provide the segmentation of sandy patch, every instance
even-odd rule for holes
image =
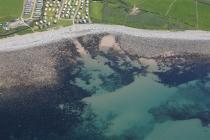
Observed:
[[[83,46],[82,48],[82,46],[78,40],[74,40],[73,42],[74,42],[76,49],[77,47],[77,52],[82,56],[84,56],[88,54],[86,50],[85,50]]]
[[[158,71],[159,68],[157,62],[156,63],[155,59],[154,59],[140,58],[139,60],[142,65],[143,63],[143,65],[148,67],[147,71],[149,72],[153,72]]]
[[[115,37],[112,35],[108,35],[104,36],[101,40],[101,41],[99,45],[99,50],[105,52],[106,52],[110,49],[113,48],[111,49],[117,50],[121,50],[119,45],[116,41]]]

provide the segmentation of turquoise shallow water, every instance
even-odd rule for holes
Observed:
[[[153,131],[144,139],[147,140],[178,140],[176,139],[183,140],[208,140],[210,136],[210,128],[208,127],[202,127],[201,122],[197,119],[191,119],[193,120],[175,121],[167,121],[167,122],[155,125],[155,127]]]
[[[157,106],[166,100],[175,93],[175,88],[168,88],[154,81],[155,77],[153,75],[149,75],[146,77],[140,76],[136,77],[134,82],[114,92],[101,95],[95,95],[91,97],[83,99],[86,103],[90,104],[91,108],[96,114],[99,118],[106,122],[109,122],[110,124],[108,127],[106,134],[109,135],[121,135],[130,129],[134,129],[138,128],[146,130],[149,125],[154,121],[151,114],[148,112],[151,107]],[[113,116],[111,118],[108,116]]]
[[[208,74],[201,79],[190,80],[185,82],[179,77],[176,79],[172,79],[177,77],[175,77],[166,71],[165,79],[169,78],[172,84],[175,81],[179,78],[182,82],[179,84],[171,86],[165,82],[161,82],[160,77],[152,71],[160,71],[155,68],[154,63],[149,63],[147,68],[152,69],[145,74],[140,73],[136,74],[135,72],[129,75],[134,77],[134,80],[128,84],[119,87],[111,91],[103,88],[104,82],[99,76],[109,77],[105,84],[115,87],[119,81],[115,83],[109,76],[110,75],[116,74],[116,71],[108,66],[104,66],[101,62],[105,62],[106,60],[100,57],[93,60],[90,59],[86,61],[84,71],[81,73],[88,73],[90,82],[85,84],[81,78],[77,78],[75,84],[79,85],[80,87],[95,92],[92,96],[84,98],[82,101],[87,104],[86,111],[83,112],[82,117],[86,120],[90,114],[94,114],[94,118],[84,123],[90,123],[94,129],[95,132],[91,133],[92,135],[100,133],[100,136],[104,139],[117,139],[152,140],[208,140],[210,135],[210,127],[208,126],[210,114],[209,112],[210,102],[210,83]],[[174,75],[178,73],[183,74],[183,77],[190,73],[181,71],[178,72],[174,71]],[[131,66],[142,67],[133,62]],[[170,68],[166,68],[170,71],[174,70]],[[91,128],[85,128],[88,130]]]
[[[195,81],[178,86],[170,88],[162,84],[157,82],[157,77],[151,74],[145,76],[137,76],[134,82],[124,87],[119,89],[114,92],[103,94],[98,93],[90,97],[84,99],[84,101],[91,106],[89,106],[94,114],[96,114],[98,122],[96,124],[99,128],[104,125],[107,127],[104,132],[107,137],[118,137],[119,139],[131,136],[132,139],[159,140],[199,140],[197,139],[207,140],[210,135],[210,127],[203,127],[201,121],[198,119],[193,119],[174,120],[170,118],[170,115],[166,116],[161,116],[163,117],[161,122],[158,122],[150,111],[150,109],[155,108],[163,104],[167,107],[167,102],[176,103],[175,105],[183,107],[183,108],[188,105],[192,106],[195,104],[199,104],[198,106],[205,106],[205,102],[203,105],[200,101],[196,102],[196,100],[201,100],[198,98],[206,98],[198,95],[203,92],[196,88],[196,84],[199,84]],[[177,115],[183,115],[179,113],[186,113],[184,112],[177,112]],[[191,110],[185,110],[188,111],[193,111],[193,107]],[[207,92],[202,94],[208,94]]]

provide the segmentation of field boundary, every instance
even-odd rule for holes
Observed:
[[[199,26],[199,18],[198,5],[198,1],[196,0],[195,3],[196,7],[195,12],[196,10],[196,27],[198,30]]]
[[[165,16],[169,16],[168,15],[171,10],[173,6],[176,2],[178,0],[176,0],[172,1],[172,2],[169,6],[165,14]]]

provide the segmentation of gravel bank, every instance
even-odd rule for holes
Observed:
[[[180,31],[176,32],[166,31],[150,30],[136,29],[123,26],[113,25],[90,24],[88,25],[76,25],[56,30],[52,30],[44,32],[38,32],[36,33],[2,39],[0,41],[0,52],[11,51],[39,46],[41,45],[59,41],[63,39],[75,38],[77,37],[84,36],[90,34],[94,34],[109,33],[118,36],[118,40],[122,49],[126,50],[130,53],[135,54],[141,56],[149,57],[163,55],[167,55],[173,53],[193,53],[210,54],[210,32],[200,31]]]
[[[2,89],[8,89],[16,87],[28,87],[29,89],[33,87],[46,87],[51,86],[58,85],[62,80],[63,69],[69,65],[74,65],[75,57],[78,56],[75,46],[71,40],[63,40],[57,42],[31,48],[20,50],[5,52],[0,52],[0,94]]]

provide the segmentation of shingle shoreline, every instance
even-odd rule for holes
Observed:
[[[34,47],[55,42],[60,41],[64,39],[69,39],[92,34],[97,34],[108,33],[116,35],[121,47],[128,52],[137,55],[141,56],[148,57],[163,55],[170,53],[193,53],[206,54],[210,54],[210,32],[202,31],[176,31],[178,32],[166,31],[152,30],[136,29],[123,26],[115,25],[90,24],[89,24],[85,25],[75,25],[55,30],[52,30],[44,32],[38,32],[21,36],[16,36],[3,39],[0,40],[0,52],[5,52],[12,51]]]

